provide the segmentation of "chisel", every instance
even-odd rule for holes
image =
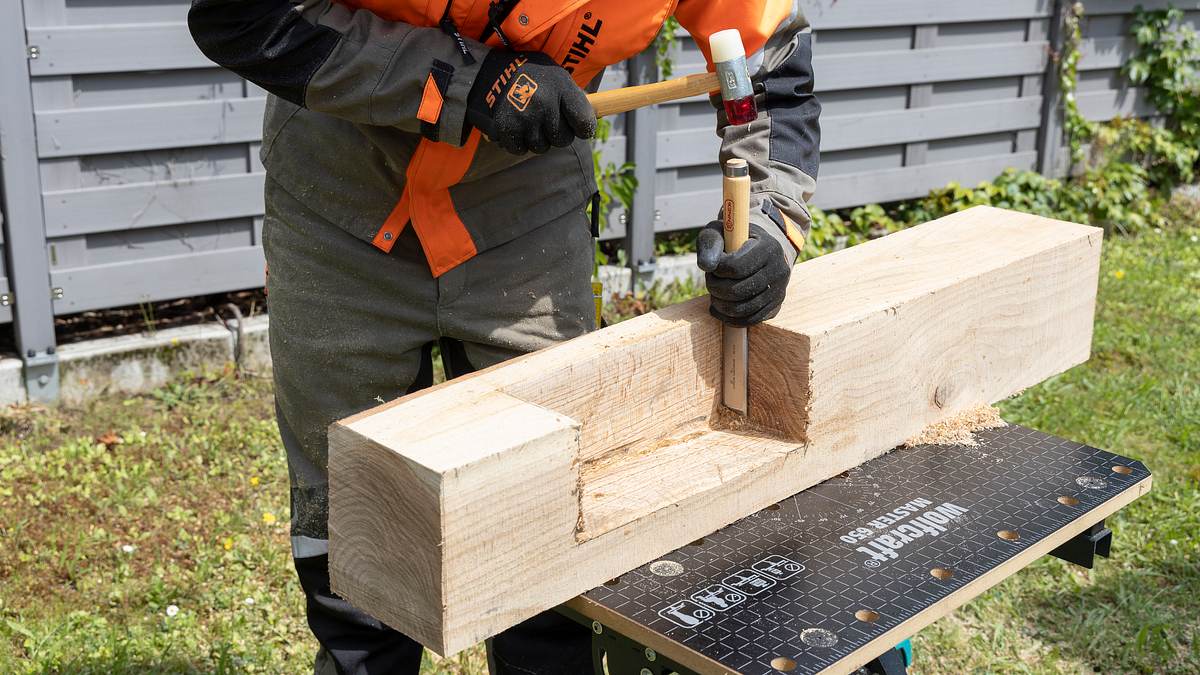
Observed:
[[[736,251],[747,241],[749,232],[749,205],[750,183],[748,163],[743,159],[734,158],[726,161],[723,167],[723,219],[724,251],[729,254]],[[722,341],[723,345],[722,356],[723,361],[722,400],[725,406],[744,415],[747,411],[748,397],[748,335],[746,327],[723,325]]]

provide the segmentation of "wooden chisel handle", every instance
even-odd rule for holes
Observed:
[[[726,253],[736,252],[747,241],[749,232],[749,205],[750,181],[748,164],[745,160],[735,158],[727,161],[723,169],[723,217],[724,249]],[[727,407],[744,415],[748,408],[748,333],[745,327],[723,325],[722,369],[723,375],[722,400]]]
[[[747,160],[734,158],[726,161],[723,174],[723,215],[724,249],[726,253],[734,253],[747,241],[749,233],[749,205],[750,181]]]
[[[626,112],[645,106],[682,99],[719,90],[720,84],[716,73],[706,72],[649,84],[622,88],[589,94],[587,98],[592,104],[598,118]]]

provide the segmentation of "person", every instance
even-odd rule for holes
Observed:
[[[266,174],[263,243],[269,271],[270,333],[278,424],[290,467],[292,556],[307,602],[308,622],[320,645],[313,669],[321,673],[417,673],[422,646],[332,594],[328,574],[327,428],[333,421],[433,383],[432,347],[438,345],[449,378],[581,335],[595,326],[591,285],[594,245],[586,207],[596,192],[589,142],[597,123],[584,92],[596,90],[605,68],[649,47],[671,14],[696,38],[707,58],[707,36],[723,28],[740,28],[756,87],[760,118],[746,126],[729,125],[718,105],[721,162],[734,155],[750,161],[752,182],[751,239],[735,253],[723,254],[719,222],[707,224],[697,246],[715,317],[748,326],[778,312],[797,251],[787,233],[806,230],[817,170],[819,105],[812,94],[811,38],[804,16],[793,0],[498,0],[304,0],[194,0],[188,16],[191,33],[204,55],[268,92],[261,153]],[[490,640],[493,673],[591,673],[590,632],[548,611]]]

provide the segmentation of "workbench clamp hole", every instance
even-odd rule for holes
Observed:
[[[997,532],[997,536],[1002,539],[1013,542],[1019,540],[1020,536],[1017,531],[1008,529],[1002,529]]]
[[[771,667],[780,672],[788,672],[792,671],[796,668],[797,664],[793,659],[786,657],[780,656],[772,659],[770,663]]]
[[[1079,500],[1074,497],[1064,495],[1057,498],[1057,502],[1063,505],[1068,506],[1074,506],[1079,504]]]
[[[930,570],[930,575],[939,580],[944,581],[949,580],[953,575],[953,571],[947,568],[939,567],[935,567]]]
[[[880,617],[879,613],[875,611],[867,609],[860,609],[855,612],[855,618],[862,622],[869,623],[873,623],[879,619]]]
[[[1125,475],[1130,475],[1134,470],[1130,467],[1122,465],[1115,465],[1110,469],[1115,473]]]

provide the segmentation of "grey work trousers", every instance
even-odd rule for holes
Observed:
[[[334,421],[428,385],[432,378],[430,351],[440,342],[448,376],[452,377],[578,336],[594,328],[594,306],[590,284],[594,248],[583,206],[499,247],[481,253],[438,278],[432,277],[412,227],[407,228],[387,255],[322,218],[268,177],[263,240],[269,271],[270,338],[278,421],[288,460],[291,485],[293,558],[307,597],[309,624],[321,645],[316,667],[343,673],[418,673],[421,646],[330,593],[328,574],[327,428]],[[490,645],[493,664],[499,673],[572,674],[590,672],[589,632],[549,612],[497,636]]]

